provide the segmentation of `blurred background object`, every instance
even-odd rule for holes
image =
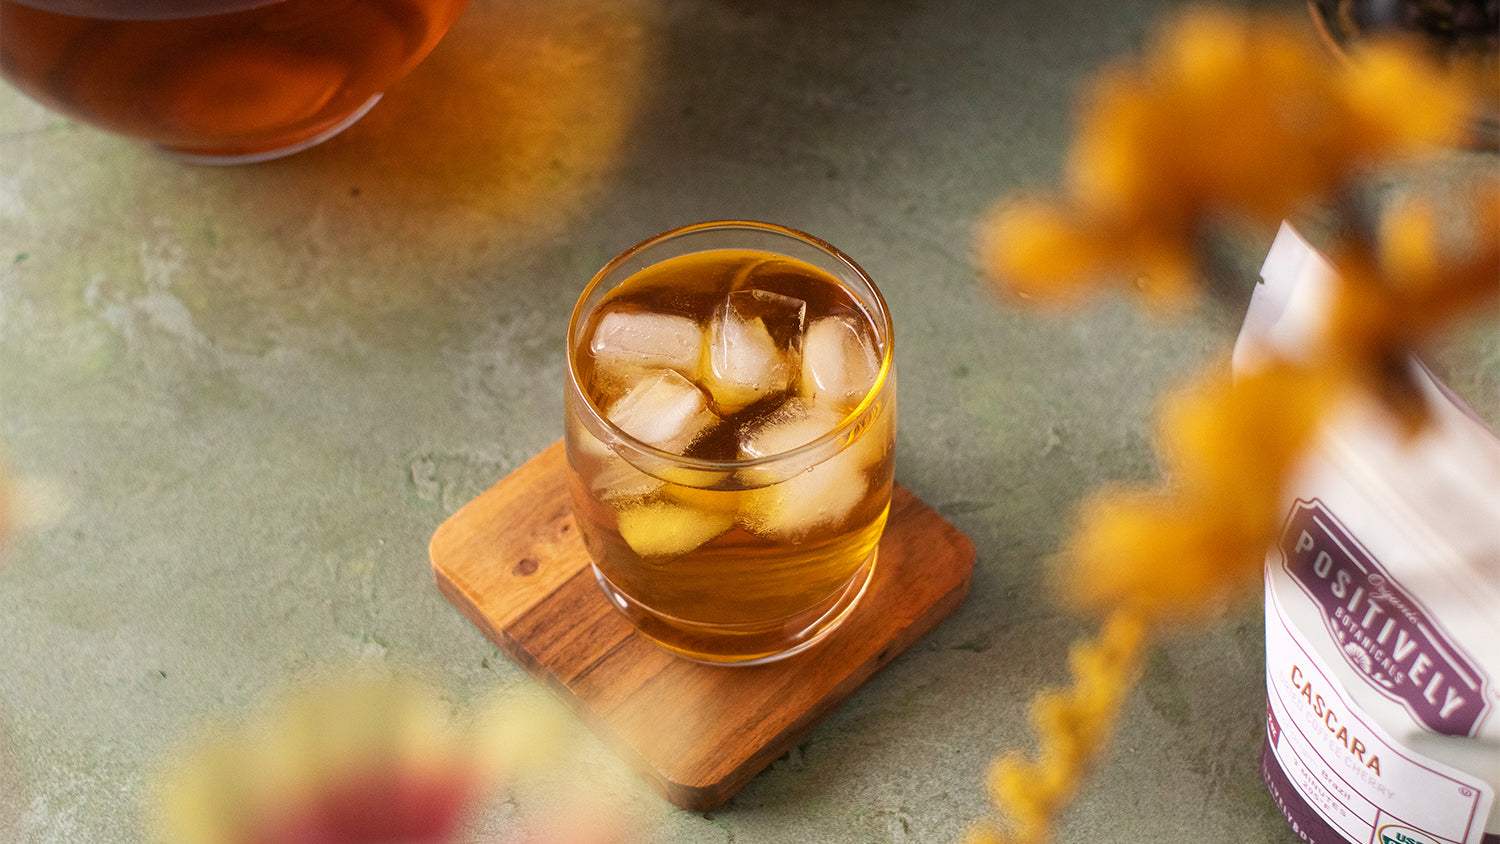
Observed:
[[[570,752],[566,714],[538,693],[503,696],[471,710],[456,707],[434,688],[405,676],[364,671],[290,684],[263,711],[241,723],[225,724],[184,742],[159,775],[152,818],[156,840],[166,844],[443,844],[471,839],[464,827],[476,810],[501,799],[505,789],[560,767]],[[545,841],[620,844],[630,839],[623,812],[610,809],[608,798],[575,781],[559,800],[568,811],[555,812],[527,831]]]
[[[245,163],[279,157],[308,148],[342,131],[371,109],[392,83],[404,76],[431,51],[461,12],[468,0],[186,0],[4,0],[0,2],[0,74],[28,96],[75,119],[151,143],[196,163]]]
[[[1309,0],[1309,9],[1319,35],[1332,50],[1345,58],[1372,35],[1409,34],[1431,56],[1454,72],[1472,76],[1484,87],[1484,95],[1472,120],[1470,143],[1487,148],[1500,148],[1500,3],[1495,0]]]

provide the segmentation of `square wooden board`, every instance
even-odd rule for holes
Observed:
[[[558,440],[447,519],[430,540],[430,556],[438,588],[516,663],[547,686],[675,806],[700,811],[715,809],[850,696],[877,671],[954,611],[968,593],[976,553],[970,540],[898,483],[870,586],[849,617],[819,645],[782,661],[747,667],[711,666],[679,658],[641,635],[612,606],[597,583],[570,509],[564,447]]]

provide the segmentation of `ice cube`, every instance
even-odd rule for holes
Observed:
[[[691,377],[698,368],[703,332],[694,320],[681,315],[619,310],[605,314],[599,321],[590,340],[590,348],[597,371],[605,380],[627,378],[643,370],[672,369]]]
[[[682,555],[695,549],[730,529],[736,517],[732,511],[698,508],[665,501],[656,501],[621,510],[618,515],[618,526],[621,537],[638,555],[649,560],[658,561]]]
[[[600,461],[598,470],[589,480],[590,487],[603,501],[616,502],[622,499],[645,496],[665,486],[665,482],[640,470],[623,458],[611,453]]]
[[[743,320],[761,319],[778,347],[789,355],[800,349],[801,339],[806,323],[806,304],[804,300],[762,289],[748,288],[732,290],[726,297],[726,304]]]
[[[853,453],[842,452],[780,483],[745,491],[740,521],[752,533],[778,541],[794,541],[802,539],[818,527],[835,524],[847,518],[867,493],[868,483],[865,468]]]
[[[608,502],[624,497],[645,495],[662,486],[664,482],[641,471],[612,450],[608,444],[594,435],[573,413],[568,413],[567,422],[568,458],[574,469],[594,493]]]
[[[867,486],[863,463],[857,454],[841,452],[787,480],[746,491],[740,522],[752,533],[780,541],[798,540],[818,526],[843,520],[865,494]],[[794,398],[777,410],[768,420],[749,432],[741,442],[741,452],[744,457],[756,458],[785,453],[815,440],[832,430],[843,417],[829,407]],[[749,470],[746,475],[753,483],[758,474],[771,474],[770,467],[758,467],[764,471]]]
[[[679,454],[719,422],[718,418],[709,408],[703,391],[678,372],[669,369],[650,373],[635,383],[606,413],[606,418],[635,439],[664,451]]]
[[[802,300],[756,289],[732,291],[717,309],[709,325],[707,365],[700,375],[720,413],[731,414],[768,397],[789,393],[799,365],[802,331],[806,307]]]
[[[789,400],[762,423],[746,432],[741,441],[740,448],[743,457],[760,458],[784,453],[811,442],[834,428],[842,420],[842,415],[830,407],[795,398]]]
[[[847,409],[857,405],[873,386],[879,374],[880,361],[877,351],[870,343],[860,325],[844,316],[819,318],[809,326],[803,341],[798,391],[800,395]]]

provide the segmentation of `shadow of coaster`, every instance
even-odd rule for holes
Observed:
[[[571,512],[563,444],[557,441],[453,514],[436,530],[429,547],[437,588],[516,663],[551,690],[674,805],[699,812],[716,808],[848,698],[877,671],[953,612],[968,593],[976,553],[970,540],[898,483],[869,589],[844,622],[815,647],[781,661],[746,667],[712,666],[679,658],[640,634],[610,604],[597,582]]]

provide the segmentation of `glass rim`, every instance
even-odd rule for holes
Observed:
[[[614,440],[652,461],[710,473],[721,473],[780,464],[828,448],[830,443],[841,439],[872,412],[877,396],[884,390],[894,368],[894,330],[888,306],[879,288],[861,266],[841,250],[821,238],[784,225],[743,219],[729,219],[699,222],[676,227],[641,240],[617,255],[596,272],[577,297],[568,323],[566,354],[568,386],[580,399],[592,422],[608,432]],[[872,310],[861,300],[861,308],[874,323],[881,346],[880,366],[872,386],[855,406],[830,429],[815,439],[787,451],[747,459],[719,460],[685,456],[661,449],[639,440],[610,421],[580,384],[574,340],[584,314],[584,305],[604,281],[648,248],[683,236],[711,230],[739,230],[765,233],[802,242],[824,253],[849,270],[868,290]],[[735,247],[712,247],[681,253],[685,255]],[[631,275],[659,262],[651,262],[634,271]],[[796,258],[783,252],[775,253]]]

